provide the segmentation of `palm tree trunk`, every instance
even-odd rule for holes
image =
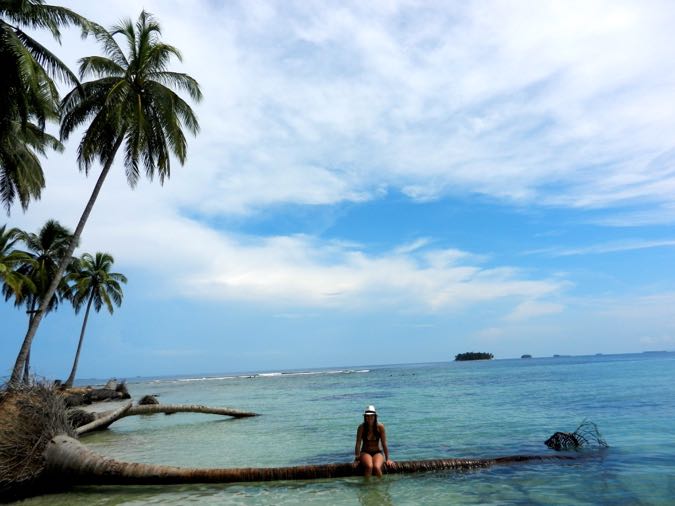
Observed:
[[[29,349],[24,366],[23,371],[23,376],[22,383],[25,385],[29,385],[30,381],[30,349]]]
[[[283,480],[301,480],[333,478],[363,475],[363,470],[348,463],[285,467],[261,468],[184,468],[122,462],[102,456],[92,451],[75,439],[60,434],[51,440],[44,453],[48,480],[58,483],[68,480],[76,484],[172,484],[249,482]],[[469,470],[529,461],[549,461],[572,460],[575,456],[559,455],[536,456],[530,455],[517,455],[496,458],[474,459],[448,459],[405,461],[397,462],[393,467],[384,470],[386,474],[410,473],[441,470]]]
[[[29,385],[30,379],[30,348],[29,348],[24,366],[23,377],[22,383],[25,385]],[[29,311],[27,311],[29,314],[29,329],[31,325],[34,318],[35,312],[36,299],[33,295],[31,298],[31,302]]]
[[[62,278],[76,248],[85,225],[104,182],[109,172],[117,152],[124,138],[123,134],[119,136],[114,145],[110,156],[106,162],[98,178],[90,197],[79,221],[68,249],[62,260],[56,273],[33,319],[31,320],[29,328],[19,352],[8,385],[10,387],[18,384],[22,369],[24,365],[34,337],[41,321],[45,314],[49,303],[57,288]]]
[[[94,292],[92,292],[89,298],[86,309],[82,326],[74,361],[70,374],[64,385],[66,389],[67,388],[71,388],[73,384],[75,377],[80,355],[83,339],[85,332],[89,314],[90,310],[93,300],[94,296]]]
[[[178,413],[193,413],[214,414],[239,418],[258,416],[258,413],[242,411],[223,407],[211,407],[200,405],[182,405],[164,404],[132,406],[128,403],[117,410],[113,411],[108,411],[101,413],[97,419],[76,429],[76,433],[80,435],[94,431],[104,429],[119,419],[130,416],[156,414],[159,413],[169,414]]]

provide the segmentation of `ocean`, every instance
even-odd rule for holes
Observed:
[[[183,414],[130,417],[114,423],[109,430],[83,437],[83,442],[104,455],[127,461],[184,466],[215,467],[284,466],[352,461],[356,431],[366,405],[375,404],[380,422],[386,426],[392,460],[464,457],[489,457],[516,454],[553,454],[543,442],[556,431],[573,432],[584,419],[595,423],[610,447],[583,451],[583,458],[570,461],[530,462],[463,472],[446,471],[370,478],[189,486],[81,487],[65,493],[26,499],[26,505],[130,505],[155,504],[282,505],[436,505],[461,504],[662,505],[675,503],[675,353],[631,354],[352,367],[312,370],[147,379],[127,382],[134,400],[146,394],[157,394],[161,402],[226,406],[262,414],[256,418],[232,419],[211,415]]]

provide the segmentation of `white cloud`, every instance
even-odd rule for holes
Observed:
[[[452,250],[442,264],[429,259],[446,254],[443,250],[432,251],[425,255],[416,255],[394,251],[378,255],[370,255],[361,250],[334,243],[325,244],[305,236],[292,236],[257,239],[221,236],[208,238],[207,234],[198,242],[205,253],[181,279],[179,289],[186,295],[195,297],[253,300],[268,304],[320,306],[349,308],[398,307],[428,311],[446,311],[477,303],[505,298],[534,298],[557,295],[564,285],[561,281],[528,279],[518,271],[508,268],[488,267],[450,260],[462,257]]]
[[[154,0],[144,5],[162,21],[165,38],[183,50],[186,69],[202,83],[206,99],[198,109],[204,131],[190,146],[190,172],[170,192],[176,202],[212,214],[247,213],[276,203],[326,204],[375,198],[381,188],[397,188],[415,199],[433,199],[451,193],[477,192],[519,202],[588,208],[638,204],[648,209],[672,208],[675,185],[674,141],[675,113],[670,105],[675,97],[675,68],[665,63],[675,58],[675,7],[668,1],[558,1],[529,3],[485,2],[426,4],[405,1],[377,3],[233,2],[222,4]],[[108,25],[123,16],[135,16],[138,6],[129,1],[110,5],[72,3],[73,7]],[[663,219],[663,215],[643,211],[643,219]]]
[[[431,199],[451,193],[480,193],[520,202],[579,207],[613,206],[628,202],[646,204],[645,221],[673,203],[675,172],[672,153],[675,109],[665,106],[675,99],[675,69],[663,62],[673,61],[675,10],[669,2],[541,2],[516,5],[508,1],[423,5],[407,2],[323,4],[257,2],[199,3],[163,0],[145,3],[162,23],[166,40],[181,48],[186,60],[181,68],[196,77],[204,87],[205,101],[197,107],[203,132],[190,143],[188,167],[176,167],[165,188],[144,183],[130,193],[119,170],[107,182],[81,245],[111,250],[126,265],[139,264],[177,282],[173,288],[191,296],[291,302],[315,305],[356,307],[366,296],[385,304],[413,303],[435,311],[512,296],[521,302],[512,318],[556,312],[561,306],[540,299],[557,295],[563,285],[559,280],[533,279],[510,267],[485,266],[483,259],[463,250],[433,249],[425,238],[377,256],[351,244],[324,243],[307,236],[257,238],[216,231],[188,216],[240,215],[284,203],[312,205],[372,199],[393,187],[418,200]],[[46,197],[15,225],[36,229],[49,216],[74,224],[93,182],[75,173],[73,141],[66,156],[50,156]],[[107,25],[138,12],[136,2],[113,4],[64,2]],[[65,60],[73,62],[83,51],[73,36],[64,40]]]

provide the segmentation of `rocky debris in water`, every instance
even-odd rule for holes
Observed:
[[[112,390],[116,390],[118,383],[117,379],[113,378],[109,380],[108,380],[104,386],[103,388],[105,389]]]
[[[154,405],[159,404],[159,402],[155,395],[145,395],[138,401],[138,405]]]
[[[131,398],[125,382],[120,382],[115,389],[116,392],[121,393],[123,397],[121,398],[126,399],[127,399]]]
[[[109,380],[103,388],[84,387],[65,389],[60,392],[63,397],[67,407],[73,407],[90,404],[96,402],[130,399],[131,397],[124,382],[117,382],[117,380]],[[111,385],[115,388],[106,388]]]
[[[85,394],[85,392],[75,391],[62,391],[61,395],[65,403],[66,407],[72,407],[86,405],[92,402]]]
[[[96,419],[96,415],[94,413],[90,412],[80,409],[75,409],[71,410],[68,410],[68,417],[71,423],[74,428],[80,427],[92,422]]]

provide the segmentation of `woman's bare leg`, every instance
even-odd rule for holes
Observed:
[[[376,476],[378,477],[382,477],[382,466],[384,462],[384,456],[380,453],[379,453],[372,457],[372,464],[373,470]]]
[[[363,467],[364,471],[364,476],[369,478],[372,474],[373,468],[373,458],[369,453],[362,452],[360,455],[360,462]]]

